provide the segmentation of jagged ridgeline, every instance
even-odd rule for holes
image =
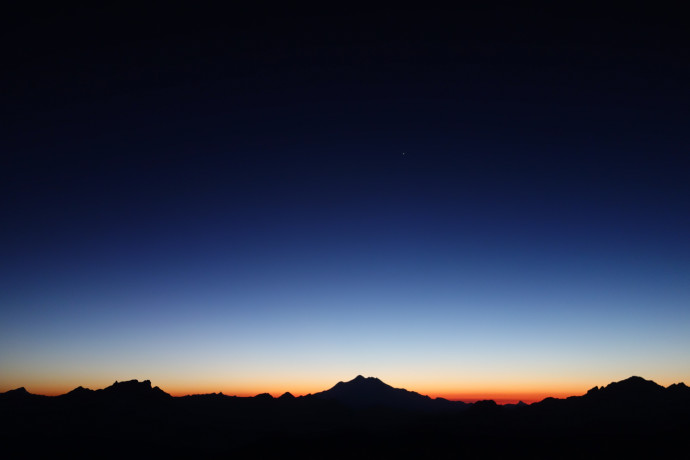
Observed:
[[[391,387],[377,378],[358,376],[351,381],[338,383],[328,390],[300,397],[285,393],[277,399],[266,393],[251,397],[229,396],[219,393],[173,397],[147,380],[118,382],[106,388],[95,390],[79,387],[63,395],[53,397],[31,394],[23,387],[0,394],[1,435],[3,450],[13,456],[59,455],[104,457],[136,454],[184,456],[249,455],[275,455],[293,453],[320,458],[368,454],[388,456],[467,454],[476,456],[521,454],[555,458],[586,456],[593,458],[629,452],[662,455],[682,445],[690,429],[690,390],[683,382],[665,387],[637,376],[590,390],[584,395],[562,399],[548,398],[536,403],[499,405],[492,400],[466,403],[428,397],[412,391]]]

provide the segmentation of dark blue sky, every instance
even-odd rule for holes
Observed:
[[[460,394],[485,386],[533,391],[570,382],[604,383],[636,373],[659,381],[687,379],[690,226],[688,196],[690,78],[686,28],[672,11],[522,9],[512,6],[443,11],[134,11],[94,8],[15,13],[4,29],[2,163],[1,354],[2,388],[59,381],[65,386],[133,377],[157,379],[184,392],[206,387],[214,391],[311,390],[307,385],[367,372],[398,384]]]

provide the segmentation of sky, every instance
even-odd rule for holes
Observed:
[[[173,395],[212,392],[241,395],[318,392],[360,374],[427,395],[467,400],[490,398],[506,402],[582,394],[592,387],[638,375],[665,385],[690,380],[690,133],[690,71],[686,29],[676,12],[657,9],[527,9],[500,4],[451,10],[324,11],[270,10],[203,11],[166,8],[132,11],[117,6],[10,12],[4,34],[0,183],[0,392],[23,386],[35,393],[60,394],[79,386],[102,388],[117,380],[146,379]]]

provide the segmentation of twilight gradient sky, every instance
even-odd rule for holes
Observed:
[[[80,385],[101,389],[116,380],[147,379],[174,395],[217,391],[237,395],[317,392],[359,374],[376,376],[390,384],[438,397],[513,400],[585,393],[588,388],[637,374],[665,385],[690,379],[690,133],[690,55],[681,45],[688,32],[674,11],[521,10],[511,6],[450,11],[237,12],[88,10],[17,12],[2,39],[9,44],[2,105],[0,308],[0,391],[23,386],[34,393],[59,394]]]

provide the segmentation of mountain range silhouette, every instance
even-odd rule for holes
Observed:
[[[357,408],[382,407],[413,410],[440,407],[468,408],[473,405],[490,403],[491,400],[468,403],[460,401],[451,401],[444,398],[434,398],[401,388],[395,388],[374,377],[358,376],[347,382],[340,381],[331,388],[314,394],[296,397],[287,392],[275,399],[268,393],[257,394],[253,399],[271,400],[316,399],[335,402],[347,406]],[[566,401],[601,402],[622,402],[631,403],[647,401],[659,402],[671,399],[683,400],[690,397],[690,389],[683,382],[670,385],[666,388],[652,381],[636,376],[617,382],[613,382],[604,387],[594,387],[582,396],[572,396],[562,400],[550,397],[531,405],[549,404]],[[165,400],[171,398],[188,398],[192,396],[174,397],[152,384],[150,380],[115,381],[107,388],[94,390],[80,386],[63,395],[52,397],[29,393],[23,386],[0,394],[0,401],[46,398],[87,399],[106,401],[124,400],[128,401]],[[222,397],[241,398],[218,393],[203,395],[193,395],[199,397],[218,396]],[[504,406],[529,406],[521,401],[517,404],[507,404]]]
[[[0,393],[0,444],[10,458],[56,455],[75,457],[155,456],[285,456],[288,452],[308,458],[367,456],[379,458],[422,455],[429,456],[523,456],[553,458],[581,457],[596,458],[618,457],[626,453],[659,457],[685,445],[690,426],[690,389],[683,382],[665,387],[637,376],[588,390],[586,394],[562,399],[550,398],[531,404],[497,404],[491,400],[466,403],[430,397],[388,385],[377,378],[358,376],[352,380],[338,383],[328,390],[299,397],[286,393],[276,399],[265,393],[250,397],[229,396],[218,393],[173,397],[147,380],[116,382],[107,388],[94,390],[80,387],[60,396],[31,395],[24,387]]]

